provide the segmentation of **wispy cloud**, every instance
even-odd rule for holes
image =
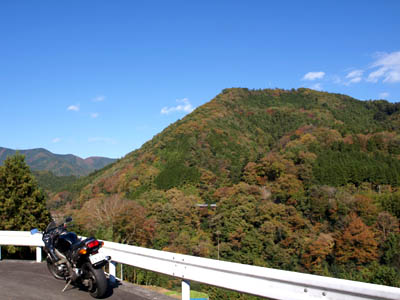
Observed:
[[[52,138],[52,143],[59,143],[61,140],[61,138],[57,137],[53,139]]]
[[[390,83],[400,82],[400,51],[389,53],[381,53],[377,54],[377,58],[373,64],[372,64],[371,68],[376,69],[368,75],[367,81],[376,83],[380,80]]]
[[[320,91],[322,90],[322,86],[321,83],[317,83],[315,84],[314,84],[309,88]]]
[[[95,118],[99,117],[99,113],[95,112],[90,114],[91,118]]]
[[[70,111],[78,111],[80,110],[80,106],[79,104],[77,105],[72,105],[68,106],[67,110]]]
[[[361,77],[363,75],[364,71],[362,70],[354,70],[350,72],[349,72],[346,77],[347,78],[354,78]]]
[[[328,76],[328,78],[325,78],[325,72],[309,72],[304,75],[302,79],[312,81],[319,79],[324,79],[324,82],[328,82],[340,85],[349,86],[353,84],[364,82],[375,83],[379,82],[388,83],[400,83],[400,51],[388,53],[384,52],[375,54],[373,62],[367,68],[358,68],[356,69],[352,68],[345,70],[345,74],[340,76],[336,74]],[[322,86],[318,83],[310,88],[318,89]]]
[[[353,83],[357,83],[361,82],[362,78],[362,76],[364,72],[363,70],[357,69],[358,70],[354,70],[348,73],[345,78],[348,80],[348,81],[343,84],[348,85],[349,85]]]
[[[117,144],[117,141],[115,139],[106,137],[90,137],[88,140],[88,142],[93,143],[99,143],[114,144],[112,145]]]
[[[105,100],[107,98],[105,96],[101,95],[98,96],[92,99],[93,102],[101,102]]]
[[[352,78],[351,80],[349,80],[347,84],[349,85],[349,84],[353,83],[357,83],[361,82],[362,78],[363,77],[356,77]]]
[[[304,75],[302,79],[303,80],[308,80],[312,81],[317,79],[321,79],[325,76],[325,72],[320,71],[318,72],[309,72]]]
[[[188,98],[183,98],[185,99],[181,99],[175,100],[179,103],[182,103],[176,106],[170,107],[165,107],[161,109],[161,114],[169,114],[173,112],[184,112],[189,113],[193,111],[194,109]]]
[[[379,94],[379,97],[382,99],[387,99],[388,98],[390,94],[387,92],[383,92]]]

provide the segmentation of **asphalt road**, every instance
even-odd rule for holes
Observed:
[[[81,290],[74,286],[70,285],[65,292],[61,292],[65,285],[64,281],[55,279],[48,271],[45,263],[39,263],[27,261],[4,260],[0,262],[0,300],[11,300],[34,299],[42,300],[53,299],[61,300],[64,299],[78,299],[93,299],[88,292]],[[172,298],[128,283],[124,283],[119,285],[114,285],[109,284],[109,292],[106,299],[117,300],[171,300]]]

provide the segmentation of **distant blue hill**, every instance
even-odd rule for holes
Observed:
[[[18,150],[19,153],[25,155],[27,163],[33,171],[49,171],[58,176],[68,176],[72,175],[77,176],[83,176],[102,168],[117,160],[115,159],[100,157],[90,157],[85,159],[69,154],[65,155],[55,154],[43,148],[36,148],[38,149]],[[0,147],[0,164],[1,166],[7,157],[15,154],[17,150]]]

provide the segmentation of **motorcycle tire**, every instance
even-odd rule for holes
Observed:
[[[102,268],[95,268],[89,263],[85,263],[83,266],[84,272],[86,273],[85,276],[89,281],[89,285],[88,289],[91,296],[95,298],[102,298],[106,295],[108,287],[108,282]]]
[[[55,278],[59,280],[63,280],[65,279],[64,276],[60,275],[58,269],[51,260],[52,259],[48,258],[46,259],[47,263],[47,267],[49,271],[52,275]]]

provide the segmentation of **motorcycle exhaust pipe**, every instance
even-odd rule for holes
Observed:
[[[67,259],[65,255],[64,255],[59,251],[56,249],[55,248],[55,253],[60,259],[59,261],[55,262],[55,265],[59,265],[65,263],[67,263]]]

